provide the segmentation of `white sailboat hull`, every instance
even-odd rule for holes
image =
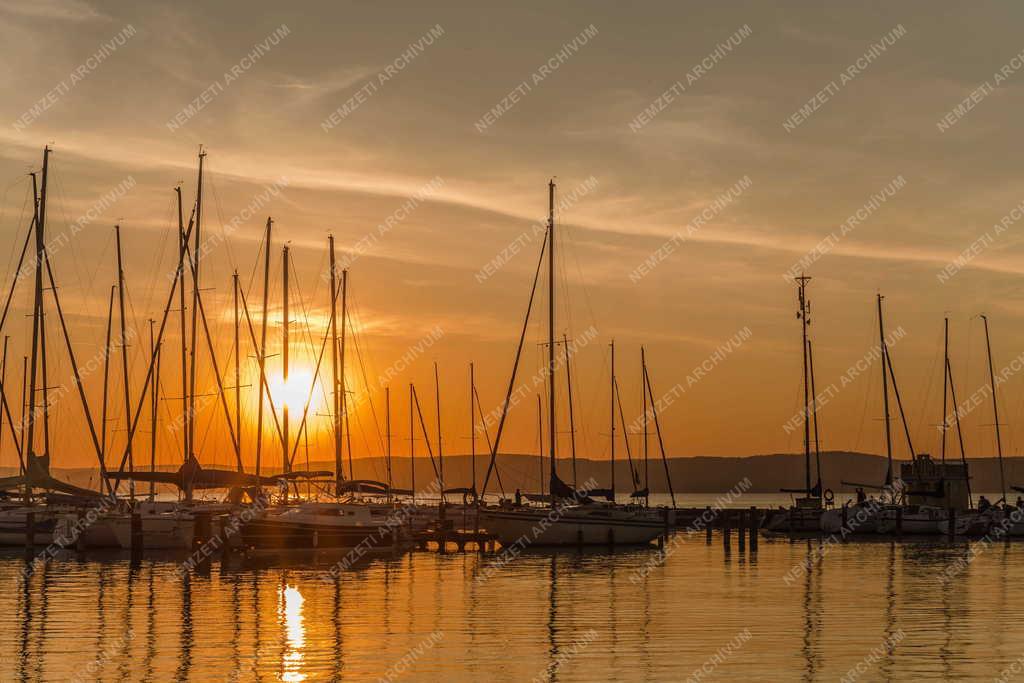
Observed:
[[[489,510],[481,512],[481,525],[489,532],[495,535],[503,546],[519,545],[562,546],[591,545],[645,545],[664,534],[666,528],[664,521],[653,516],[613,511],[580,512],[575,510],[559,515],[557,509],[523,509],[519,510]]]
[[[899,525],[903,534],[936,535],[940,533],[939,524],[947,519],[947,511],[934,507],[922,507],[916,510],[904,508],[902,518]],[[876,531],[881,534],[892,534],[897,532],[897,508],[891,507],[879,511],[876,520]]]
[[[172,514],[141,515],[142,533],[142,545],[144,549],[163,549],[192,550],[194,540],[195,520],[191,514]],[[131,549],[131,517],[127,515],[110,517],[108,524],[122,549]],[[211,520],[211,534],[217,535],[219,528],[219,520],[214,516]]]

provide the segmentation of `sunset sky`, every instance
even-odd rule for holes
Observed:
[[[965,402],[987,382],[980,312],[988,315],[997,374],[1024,350],[1021,144],[1011,132],[1024,111],[1023,10],[1004,3],[911,2],[816,6],[811,3],[522,3],[498,12],[469,3],[387,4],[249,2],[242,11],[214,3],[149,4],[74,0],[10,0],[0,5],[3,97],[0,114],[0,266],[9,284],[31,214],[28,171],[39,168],[44,144],[53,145],[47,233],[64,233],[110,191],[130,186],[52,255],[79,362],[102,352],[110,287],[116,280],[113,224],[120,221],[125,251],[134,404],[145,372],[149,318],[160,318],[176,257],[175,184],[183,181],[186,209],[194,199],[198,145],[208,150],[203,230],[217,242],[202,259],[204,297],[227,386],[233,386],[231,271],[237,267],[253,315],[263,295],[258,249],[267,215],[275,221],[270,322],[271,373],[280,373],[281,245],[292,247],[293,366],[310,372],[328,319],[327,235],[334,234],[340,259],[349,254],[350,313],[358,336],[348,355],[354,455],[381,454],[384,383],[391,383],[394,453],[408,453],[408,383],[415,382],[429,428],[434,428],[433,361],[440,366],[444,452],[469,452],[468,363],[473,360],[485,414],[503,398],[542,237],[535,227],[547,211],[547,181],[558,183],[559,334],[584,339],[572,362],[579,451],[585,457],[608,457],[608,343],[614,338],[627,423],[640,414],[639,347],[645,344],[655,395],[674,394],[660,417],[668,455],[744,455],[801,450],[801,432],[783,427],[800,409],[801,356],[795,287],[785,274],[807,267],[818,391],[837,386],[819,413],[823,448],[884,452],[879,365],[872,362],[847,385],[840,379],[878,344],[875,293],[884,293],[888,328],[903,331],[891,354],[917,451],[938,453],[942,394],[942,324],[948,313],[957,397]],[[166,338],[158,461],[180,461],[178,331],[173,323]],[[94,464],[77,397],[69,392],[54,407],[55,466]],[[16,406],[30,325],[31,277],[18,287],[9,321],[8,399]],[[999,390],[1006,453],[1023,446],[1024,378],[1011,369]],[[210,400],[197,418],[201,461],[230,464],[221,407]],[[511,414],[504,451],[536,451],[536,391],[529,389]],[[963,419],[969,455],[995,453],[988,394]],[[243,330],[244,447],[251,462],[255,397],[253,349]],[[529,382],[542,365],[543,316],[534,316],[520,380]],[[124,444],[119,354],[111,366],[110,439]],[[47,317],[54,386],[71,378],[54,315]],[[328,420],[320,402],[310,432],[311,459],[330,458]],[[215,388],[207,352],[200,350],[202,392]],[[98,415],[102,368],[85,380]],[[148,462],[148,411],[136,447]],[[5,424],[2,465],[16,463]],[[563,372],[559,431],[567,432]],[[905,440],[894,437],[896,457],[907,457]]]

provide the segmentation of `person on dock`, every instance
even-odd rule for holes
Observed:
[[[1024,499],[1020,496],[1018,496],[1018,497],[1015,504],[1017,509],[1020,510],[1024,510]]]
[[[862,503],[866,502],[866,495],[864,490],[861,486],[856,489],[856,500],[858,504],[862,504]]]
[[[990,508],[991,504],[986,497],[983,495],[979,497],[978,508],[979,512],[984,512]]]
[[[520,489],[517,488],[515,492],[515,506],[519,508],[522,504],[522,497]]]

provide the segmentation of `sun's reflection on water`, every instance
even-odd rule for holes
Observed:
[[[303,605],[305,600],[297,587],[282,584],[279,590],[279,620],[284,631],[285,642],[282,663],[283,667],[282,680],[294,682],[306,680],[303,664],[305,640],[305,630],[303,614]]]

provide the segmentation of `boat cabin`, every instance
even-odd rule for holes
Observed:
[[[904,484],[905,505],[923,505],[962,510],[969,509],[969,475],[967,465],[962,462],[949,462],[943,463],[934,461],[929,454],[919,454],[910,462],[901,463],[900,477]]]

